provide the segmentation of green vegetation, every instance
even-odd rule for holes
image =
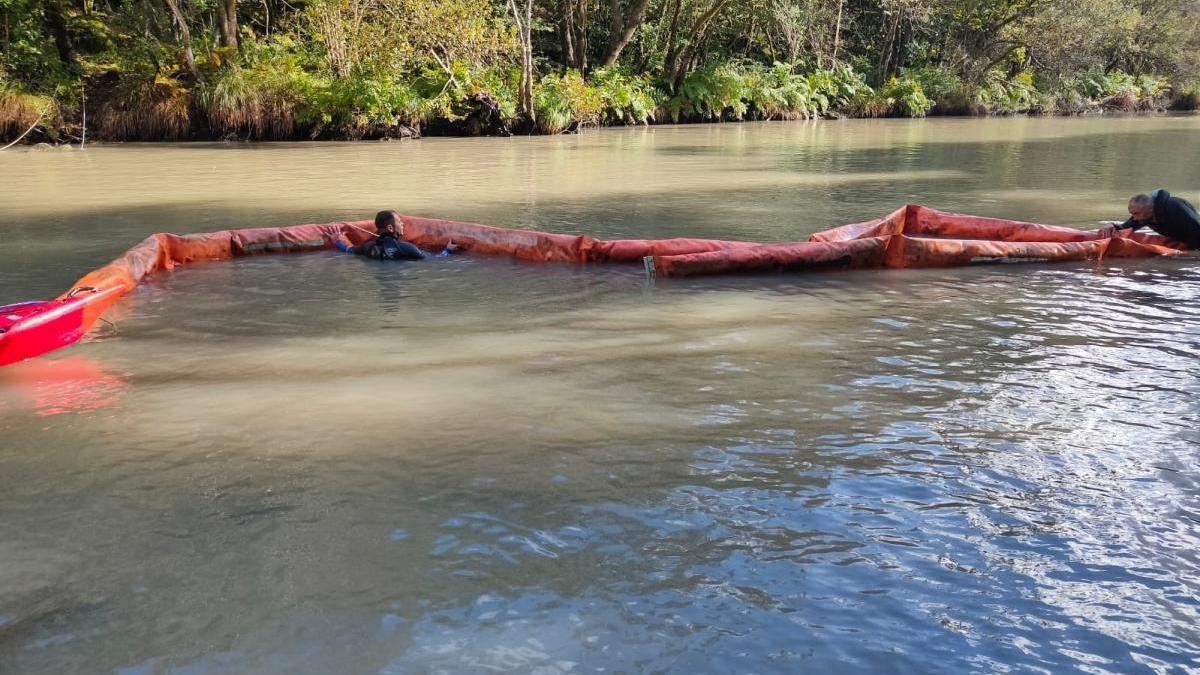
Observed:
[[[32,127],[29,141],[70,141],[81,137],[85,110],[89,137],[109,140],[380,138],[432,134],[559,133],[593,126],[681,122],[806,119],[830,115],[919,117],[942,114],[1048,114],[1200,108],[1200,10],[1188,0],[304,0],[0,0],[0,139],[13,139]]]

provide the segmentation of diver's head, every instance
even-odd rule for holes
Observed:
[[[1139,194],[1132,197],[1128,204],[1128,210],[1131,216],[1135,221],[1143,223],[1152,223],[1155,221],[1154,206],[1154,200],[1148,194]]]
[[[381,235],[389,233],[401,238],[404,233],[403,221],[395,210],[385,210],[377,213],[374,220],[377,230]]]

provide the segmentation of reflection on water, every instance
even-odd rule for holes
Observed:
[[[1011,266],[645,283],[639,269],[542,266],[466,256],[392,267],[331,253],[195,266],[155,279],[119,306],[117,333],[0,374],[0,672],[224,673],[595,672],[1185,672],[1200,668],[1200,566],[1196,474],[1200,268],[1190,261],[1127,261],[1108,265]],[[381,201],[425,213],[599,234],[695,234],[780,239],[882,213],[906,200],[1012,217],[1084,225],[1108,216],[1131,192],[1159,185],[1194,191],[1200,168],[1142,163],[1139,152],[1195,154],[1197,118],[739,125],[604,132],[563,139],[196,148],[126,147],[0,158],[0,177],[24,187],[2,213],[11,244],[0,252],[0,303],[52,294],[148,232],[326,220],[372,212]]]
[[[96,411],[118,403],[128,385],[117,375],[108,373],[95,361],[78,355],[54,359],[37,359],[20,363],[0,370],[0,413],[15,415],[31,413],[40,416]]]

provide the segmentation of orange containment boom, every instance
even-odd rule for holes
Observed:
[[[149,275],[184,264],[272,253],[288,253],[332,249],[339,237],[358,245],[372,238],[374,229],[371,220],[274,228],[258,228],[185,235],[159,233],[150,236],[107,265],[84,276],[67,292],[52,301],[26,302],[0,307],[0,367],[72,344],[89,331],[107,309]],[[403,217],[405,238],[421,248],[440,249],[451,241],[471,253],[505,255],[537,262],[620,263],[636,262],[653,255],[669,256],[755,247],[758,243],[701,239],[627,240],[603,241],[584,235],[567,235],[416,217]]]
[[[405,238],[421,248],[438,249],[452,241],[471,253],[501,255],[542,262],[609,263],[645,262],[647,269],[662,277],[863,268],[937,267],[1006,260],[1056,261],[1177,255],[1183,247],[1155,235],[1136,234],[1120,238],[1102,238],[1097,232],[940,212],[923,206],[908,205],[880,219],[847,225],[812,235],[808,241],[778,244],[705,239],[599,240],[586,235],[568,235],[404,216]],[[356,245],[372,238],[371,220],[274,228],[257,228],[188,235],[153,234],[106,266],[85,275],[68,292],[51,301],[26,302],[0,308],[0,366],[39,355],[74,343],[98,321],[102,313],[150,274],[184,264],[271,253],[287,253],[331,249],[340,237]]]
[[[917,205],[907,205],[880,219],[846,225],[813,234],[806,242],[768,244],[714,253],[648,256],[644,262],[648,271],[657,276],[676,277],[736,273],[791,272],[820,269],[947,267],[989,262],[1031,262],[1070,261],[1179,255],[1186,247],[1157,235],[1136,233],[1115,238],[1103,237],[1096,231],[947,213]]]

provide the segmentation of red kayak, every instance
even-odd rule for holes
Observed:
[[[35,301],[19,303],[0,307],[0,366],[6,365],[37,356],[74,343],[84,335],[91,326],[85,319],[85,308],[106,295],[115,295],[115,288],[104,292],[84,287],[66,298],[50,301]]]

